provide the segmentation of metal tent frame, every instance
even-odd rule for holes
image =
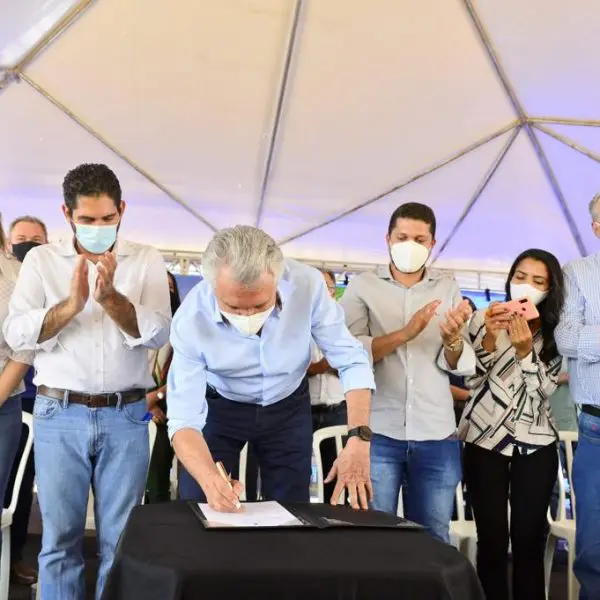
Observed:
[[[520,132],[524,132],[530,141],[581,256],[588,253],[569,208],[566,198],[539,140],[540,133],[548,136],[595,161],[600,163],[600,155],[552,129],[551,125],[565,125],[591,127],[600,127],[600,120],[572,119],[548,116],[532,116],[526,112],[503,66],[489,34],[471,0],[461,1],[475,29],[493,68],[514,110],[515,120],[464,147],[447,157],[415,174],[391,188],[387,189],[320,223],[278,241],[281,246],[294,241],[335,222],[408,186],[422,178],[454,162],[503,135],[511,132],[504,146],[494,160],[446,238],[440,245],[434,260],[438,260],[471,212],[507,155]],[[214,232],[216,227],[184,199],[170,189],[81,118],[32,78],[27,72],[28,67],[61,36],[101,0],[81,0],[56,23],[15,65],[0,67],[0,95],[8,86],[23,83],[29,86],[173,201]],[[303,31],[305,0],[287,0],[294,3],[287,39],[282,50],[282,73],[273,94],[274,102],[273,117],[267,141],[259,191],[255,224],[260,227],[270,182],[277,157],[278,144],[284,121],[286,104],[294,78],[294,69]],[[202,253],[180,252],[164,248],[162,252],[166,261],[182,273],[187,273],[201,262]],[[484,279],[497,280],[504,271],[454,271],[459,276],[461,272],[482,287]],[[346,271],[360,271],[376,269],[377,265],[328,263],[310,263]]]

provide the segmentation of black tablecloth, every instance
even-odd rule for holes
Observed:
[[[106,586],[103,600],[295,600],[400,600],[483,600],[484,596],[473,568],[466,558],[453,548],[434,540],[422,531],[387,529],[351,529],[219,530],[206,531],[187,503],[174,503],[142,506],[134,509],[121,539],[113,567]],[[350,508],[339,506],[339,518],[343,520]]]

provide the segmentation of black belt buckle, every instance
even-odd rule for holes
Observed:
[[[583,404],[581,407],[582,412],[583,412],[592,416],[600,418],[600,406],[593,405],[587,404]]]

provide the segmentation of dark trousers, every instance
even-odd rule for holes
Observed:
[[[239,455],[246,442],[251,442],[260,468],[262,499],[295,502],[308,502],[311,475],[312,437],[311,413],[307,379],[305,378],[297,390],[288,397],[272,405],[264,406],[230,401],[222,397],[212,388],[207,388],[208,417],[203,433],[214,460],[223,462],[225,468],[236,480],[239,476]],[[180,471],[179,494],[181,499],[205,502],[205,495],[197,483],[183,466]]]
[[[23,550],[26,543],[33,498],[33,489],[35,474],[33,446],[27,461],[11,529],[11,562],[15,563],[23,559]],[[19,446],[8,482],[4,500],[4,506],[8,506],[11,498],[19,464],[23,454],[28,433],[28,427],[23,423]],[[22,410],[32,415],[34,398],[22,398]]]
[[[170,475],[174,454],[168,435],[167,425],[158,424],[156,438],[151,458],[146,487],[146,503],[156,503],[167,502],[171,500],[170,489],[171,488]]]
[[[333,406],[317,405],[312,405],[312,422],[313,432],[323,428],[347,424],[347,410],[346,401]],[[320,448],[324,477],[327,477],[337,457],[337,453],[335,439],[327,439],[322,442]],[[332,496],[336,485],[336,480],[332,482],[324,484],[324,502],[330,502]]]
[[[510,539],[512,543],[513,571],[512,586],[513,600],[545,600],[544,555],[547,531],[546,523],[547,512],[558,467],[557,445],[551,444],[528,455],[519,455],[516,448],[511,458],[467,442],[464,453],[464,471],[476,522],[478,539],[477,570],[487,600],[509,600],[508,564],[509,529],[508,512],[509,487],[511,508],[510,525]]]

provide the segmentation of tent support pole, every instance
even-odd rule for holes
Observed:
[[[533,124],[547,124],[568,125],[573,126],[596,127],[600,127],[600,120],[582,119],[576,119],[556,117],[531,117],[527,120]]]
[[[70,119],[114,154],[126,163],[145,179],[194,217],[205,225],[215,233],[218,229],[201,215],[184,200],[161,183],[153,176],[126,155],[69,109],[42,87],[35,82],[28,76],[24,73],[20,73],[20,79],[26,83],[44,98],[50,102]]]
[[[474,207],[498,169],[521,131],[522,127],[518,126],[513,132],[501,150],[486,173],[483,179],[470,200],[467,204],[459,218],[446,238],[439,248],[432,262],[435,263],[446,249]]]
[[[495,49],[487,31],[475,9],[472,0],[463,0],[463,3],[483,45],[494,69],[512,105],[518,119],[523,125],[554,194],[576,244],[581,255],[585,256],[587,252],[585,245],[569,208],[567,202],[545,153],[536,135],[531,126],[530,121],[511,83]]]
[[[294,241],[350,215],[373,203],[378,201],[404,188],[430,174],[446,166],[519,126],[519,121],[514,121],[500,129],[480,139],[465,147],[446,158],[436,163],[395,186],[382,192],[376,196],[369,199],[335,216],[330,218],[324,222],[277,242],[281,245]]]
[[[570,138],[556,132],[552,129],[539,124],[532,125],[537,130],[555,139],[565,145],[595,161],[600,163],[600,155],[579,144]]]
[[[273,165],[274,156],[282,119],[283,112],[296,46],[299,35],[300,25],[302,20],[303,0],[295,0],[295,4],[293,9],[290,29],[286,46],[285,56],[280,82],[279,80],[274,116],[269,137],[266,157],[260,187],[258,205],[255,225],[259,228],[263,215],[265,201]]]

